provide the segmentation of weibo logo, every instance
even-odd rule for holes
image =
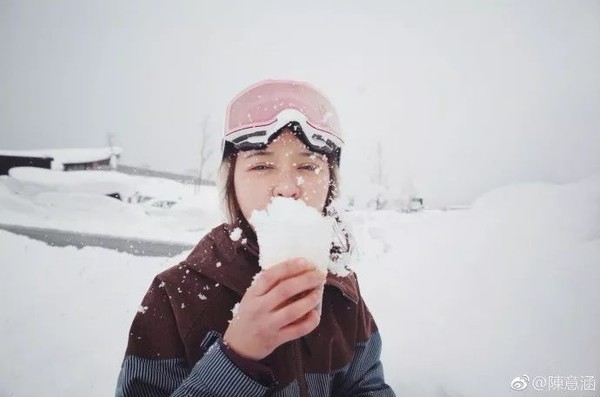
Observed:
[[[521,391],[525,389],[530,381],[529,376],[525,375],[521,376],[523,377],[517,377],[512,380],[511,385],[511,389],[518,391]]]

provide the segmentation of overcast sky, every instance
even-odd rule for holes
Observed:
[[[0,149],[24,149],[103,146],[112,132],[115,143],[124,148],[123,163],[176,171],[197,167],[202,120],[207,117],[217,148],[226,103],[236,92],[262,78],[290,78],[309,81],[322,89],[338,108],[348,144],[342,157],[344,182],[351,191],[373,176],[377,142],[382,141],[384,170],[390,186],[403,187],[410,183],[431,204],[463,203],[492,188],[510,183],[533,181],[566,182],[600,170],[600,1],[510,1],[276,1],[16,1],[0,0]]]

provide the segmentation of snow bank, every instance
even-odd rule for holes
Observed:
[[[62,172],[29,167],[11,168],[9,176],[0,176],[0,223],[49,228],[87,233],[104,234],[147,239],[196,243],[202,236],[206,229],[219,223],[218,196],[214,187],[208,186],[195,187],[159,178],[134,176],[108,171],[84,171]],[[125,202],[134,195],[174,200],[177,204],[168,210]],[[105,195],[118,192],[125,201],[116,200]]]
[[[519,392],[510,390],[510,383],[516,376],[583,376],[592,375],[600,379],[600,306],[600,232],[600,178],[594,177],[568,185],[529,184],[509,186],[488,193],[475,202],[472,210],[404,215],[393,212],[355,213],[353,217],[361,248],[361,261],[356,267],[364,295],[383,334],[385,371],[399,396],[541,396],[566,395],[556,391],[527,389]]]

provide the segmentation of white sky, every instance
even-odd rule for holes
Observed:
[[[261,78],[292,78],[309,81],[320,87],[337,106],[349,142],[343,156],[345,185],[354,190],[374,172],[375,141],[383,140],[384,168],[390,185],[403,186],[410,180],[418,192],[432,205],[466,202],[488,189],[509,183],[537,180],[563,182],[585,176],[600,170],[600,1],[473,1],[447,2],[357,1],[253,2],[62,1],[1,1],[0,9],[0,149],[30,149],[58,147],[105,146],[107,132],[115,133],[114,142],[124,148],[123,163],[149,164],[155,168],[178,171],[198,166],[199,132],[204,117],[210,116],[209,126],[218,138],[226,102],[239,90]]]

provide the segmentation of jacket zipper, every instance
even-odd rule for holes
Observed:
[[[301,342],[298,338],[294,343],[294,355],[296,359],[296,366],[298,373],[297,377],[299,388],[299,392],[301,397],[309,397],[304,369],[303,364],[302,355]]]

